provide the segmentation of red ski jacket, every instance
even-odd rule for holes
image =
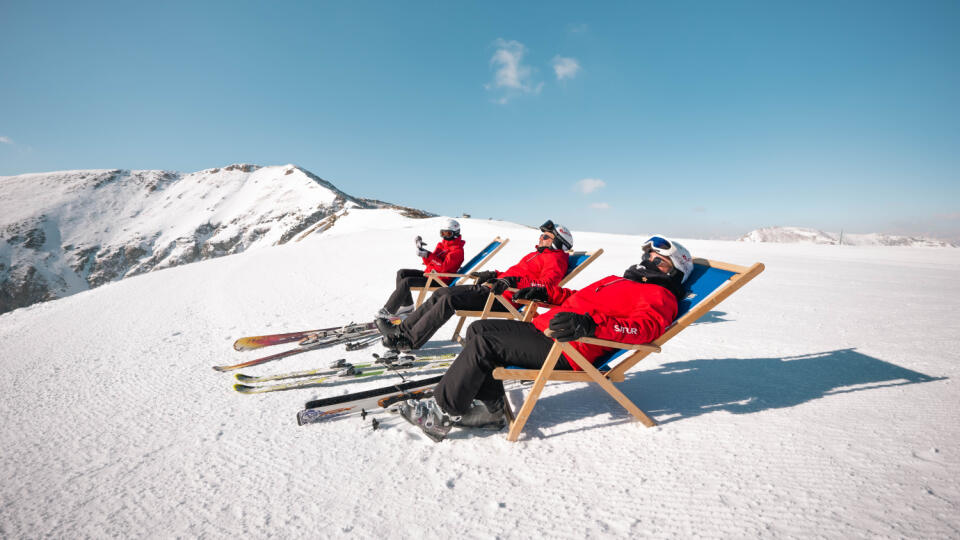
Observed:
[[[637,282],[618,276],[608,276],[578,291],[553,287],[547,287],[550,302],[559,306],[533,319],[533,323],[539,330],[545,331],[554,315],[560,312],[572,312],[590,315],[597,325],[594,337],[623,343],[636,344],[648,343],[661,336],[677,315],[678,305],[675,296],[667,289],[658,285]],[[591,362],[613,349],[596,345],[575,342],[570,344]],[[574,370],[580,370],[579,366],[568,358],[568,362]]]
[[[528,254],[516,264],[505,271],[497,273],[497,277],[517,277],[516,289],[532,286],[551,287],[556,288],[566,274],[569,263],[568,253],[558,249],[546,249],[541,252],[537,251]],[[508,300],[512,298],[513,292],[506,291],[503,296]]]
[[[434,251],[427,256],[422,258],[423,262],[426,266],[425,273],[433,271],[440,273],[455,273],[460,267],[464,259],[464,252],[463,247],[465,243],[460,237],[448,240],[444,239],[438,243]],[[448,283],[453,278],[443,278],[444,282]]]

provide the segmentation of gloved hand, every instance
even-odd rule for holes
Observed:
[[[563,342],[573,341],[582,337],[589,337],[593,336],[597,326],[593,319],[587,314],[579,314],[571,312],[562,312],[555,315],[550,322],[549,328],[552,332],[552,337],[558,341]]]
[[[502,277],[491,282],[491,287],[494,294],[498,295],[502,295],[507,288],[515,287],[517,281],[517,277]]]
[[[417,255],[422,258],[427,258],[432,253],[420,247],[418,247],[417,250]]]
[[[497,279],[497,271],[481,271],[470,273],[469,275],[477,278],[477,284],[482,284]]]
[[[548,302],[548,295],[546,287],[533,286],[529,287],[523,288],[513,295],[513,300],[527,300],[544,302]]]

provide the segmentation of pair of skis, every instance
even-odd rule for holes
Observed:
[[[244,337],[237,340],[233,346],[236,351],[249,351],[282,344],[297,342],[297,347],[278,353],[237,364],[214,366],[214,370],[224,372],[257,365],[309,351],[328,347],[346,342],[348,350],[353,350],[373,344],[378,338],[379,334],[375,322],[369,322],[360,324],[349,324],[343,326],[289,333]]]
[[[332,421],[358,415],[365,417],[370,411],[378,409],[385,410],[408,399],[421,399],[432,396],[433,389],[442,377],[435,376],[423,379],[412,380],[360,392],[310,401],[306,403],[305,408],[297,413],[297,419],[298,425],[302,425]]]
[[[258,377],[237,374],[236,378],[242,383],[235,384],[234,388],[238,393],[253,394],[311,387],[340,380],[347,380],[353,378],[376,378],[401,373],[405,374],[448,367],[455,356],[453,353],[418,357],[410,355],[392,359],[379,358],[374,362],[355,364],[349,364],[343,359],[338,360],[331,367]],[[270,382],[289,379],[293,381],[266,385],[256,383]]]

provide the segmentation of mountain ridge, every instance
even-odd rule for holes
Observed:
[[[347,194],[330,182],[296,165],[264,166],[240,163],[189,173],[161,170],[104,169],[59,171],[0,177],[0,313],[42,301],[62,297],[138,274],[277,244],[331,227],[339,215],[352,209],[390,208],[415,219],[434,215],[425,211]]]
[[[739,242],[793,243],[808,243],[828,245],[887,246],[922,247],[958,247],[952,243],[931,238],[873,233],[860,234],[854,233],[841,233],[825,232],[814,228],[776,226],[756,229],[738,238]]]

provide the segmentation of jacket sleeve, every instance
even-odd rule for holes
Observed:
[[[555,305],[561,305],[566,300],[578,292],[577,290],[571,289],[561,288],[555,285],[549,285],[545,287],[547,291],[548,303]]]
[[[438,243],[433,252],[422,258],[424,265],[426,266],[425,273],[427,273],[431,271],[442,272],[440,269],[443,261],[442,255],[444,254],[443,244],[442,241]]]
[[[559,254],[553,253],[546,257],[541,256],[539,270],[535,275],[533,272],[528,272],[521,276],[518,276],[517,287],[520,288],[531,286],[544,286],[542,287],[556,286],[563,278],[566,273],[568,257],[562,250]]]

